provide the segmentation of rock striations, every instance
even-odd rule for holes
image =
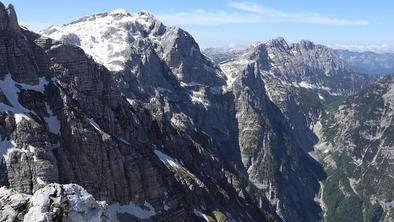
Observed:
[[[318,221],[330,215],[327,211],[326,196],[318,200],[321,185],[332,179],[326,179],[328,171],[324,161],[318,162],[313,146],[321,139],[313,131],[325,113],[325,105],[362,90],[372,82],[371,78],[351,71],[331,49],[305,40],[290,46],[281,38],[253,45],[244,51],[218,57],[221,62],[218,66],[202,53],[198,45],[190,34],[176,27],[167,27],[146,11],[131,14],[122,9],[85,17],[69,24],[49,27],[37,35],[19,26],[12,6],[6,8],[1,5],[0,16],[0,152],[3,157],[0,166],[0,214],[3,221],[43,221],[47,220],[80,221]]]
[[[394,171],[393,167],[394,127],[393,117],[394,105],[394,76],[390,75],[382,79],[368,89],[350,97],[338,104],[332,105],[323,115],[319,131],[322,139],[316,150],[325,166],[327,172],[330,176],[322,185],[322,199],[325,205],[325,215],[327,221],[394,221],[393,191],[394,185]]]
[[[189,136],[203,146],[221,161],[225,170],[247,177],[254,189],[250,193],[255,202],[269,203],[280,217],[287,221],[317,221],[321,218],[320,208],[314,199],[319,190],[319,181],[325,177],[322,166],[306,152],[311,152],[318,138],[312,133],[312,127],[317,121],[325,104],[336,99],[353,93],[365,87],[371,82],[369,78],[352,72],[331,49],[305,41],[296,44],[288,45],[283,38],[276,39],[264,44],[256,44],[232,59],[217,66],[202,54],[194,40],[188,33],[178,28],[166,27],[146,11],[132,15],[120,9],[113,12],[93,15],[66,25],[50,27],[40,33],[67,43],[68,39],[74,39],[70,43],[81,47],[97,61],[112,71],[118,87],[131,103],[142,101],[157,121],[168,123]],[[96,53],[99,47],[92,47],[97,45],[106,50]],[[117,60],[112,65],[107,62]]]
[[[98,64],[80,48],[41,36],[18,26],[12,6],[7,8],[1,5],[0,60],[1,138],[0,147],[1,152],[0,183],[8,188],[3,190],[5,200],[1,202],[0,214],[7,221],[21,220],[30,221],[62,220],[67,221],[128,221],[132,220],[199,221],[205,218],[220,221],[232,220],[245,221],[258,221],[276,217],[267,204],[263,210],[259,209],[246,190],[248,184],[233,170],[224,170],[223,164],[207,146],[211,140],[200,138],[205,144],[201,144],[182,131],[156,116],[164,108],[153,102],[146,107],[132,97],[126,98],[116,85],[115,77],[103,66]],[[179,113],[179,122],[184,118]],[[158,111],[151,115],[151,110]]]

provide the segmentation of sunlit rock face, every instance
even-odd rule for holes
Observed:
[[[320,132],[321,142],[318,147],[318,152],[324,164],[329,177],[322,185],[322,198],[324,202],[327,221],[345,221],[350,219],[348,212],[352,212],[352,219],[368,221],[374,220],[393,221],[393,206],[392,201],[394,181],[393,176],[393,110],[394,76],[388,76],[379,81],[368,89],[348,98],[343,102],[331,107],[323,114]]]

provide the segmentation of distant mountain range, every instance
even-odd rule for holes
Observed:
[[[336,52],[354,71],[362,73],[373,74],[383,75],[390,74],[394,74],[394,53],[386,53],[364,52],[355,52],[347,50],[335,50]]]
[[[389,53],[363,52],[358,52],[346,50],[334,49],[334,52],[355,72],[368,74],[373,75],[385,75],[394,73],[394,53]],[[228,47],[230,48],[207,48],[203,50],[203,53],[209,57],[217,63],[221,63],[232,59],[241,54],[245,49],[240,47],[234,48]]]

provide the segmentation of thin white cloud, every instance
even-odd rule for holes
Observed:
[[[394,52],[394,48],[391,46],[387,44],[374,44],[366,45],[348,44],[336,44],[334,45],[329,45],[329,47],[336,49],[341,49],[359,52],[363,52],[368,51],[380,53],[390,52]]]
[[[188,12],[183,12],[171,14],[158,14],[157,17],[166,23],[173,25],[209,25],[211,26],[227,24],[242,24],[261,23],[261,16],[253,14],[236,13],[232,13],[221,11],[212,12],[200,9],[199,9]]]
[[[283,17],[287,16],[287,14],[277,10],[271,9],[255,3],[243,2],[229,2],[227,5],[227,6],[244,11],[256,13],[261,14],[272,17]]]
[[[286,12],[266,7],[262,5],[253,3],[245,2],[230,2],[226,5],[233,8],[244,11],[261,15],[263,17],[268,18],[279,21],[295,22],[315,24],[332,25],[367,25],[370,23],[366,20],[362,19],[346,19],[330,17],[325,16],[314,13],[306,13],[290,12]]]
[[[227,6],[238,10],[238,12],[218,11],[209,11],[198,9],[187,12],[182,12],[170,14],[159,14],[157,17],[167,23],[174,25],[212,25],[210,26],[228,24],[248,24],[282,22],[293,22],[314,24],[333,25],[367,25],[370,23],[366,20],[358,20],[344,19],[324,16],[314,13],[291,13],[269,8],[255,3],[237,2],[229,2]]]

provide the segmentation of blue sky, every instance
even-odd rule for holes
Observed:
[[[191,33],[202,47],[224,47],[232,45],[243,46],[258,41],[265,41],[280,36],[285,37],[289,43],[305,39],[336,47],[350,48],[357,50],[394,51],[394,1],[390,0],[371,1],[351,0],[272,0],[252,1],[200,0],[196,1],[174,0],[114,0],[108,1],[78,0],[57,1],[51,0],[2,0],[4,4],[12,3],[16,8],[20,23],[36,31],[52,24],[61,24],[70,22],[82,16],[100,12],[111,11],[119,8],[123,8],[131,12],[135,12],[143,9],[148,10],[167,25],[174,26],[179,26]]]

